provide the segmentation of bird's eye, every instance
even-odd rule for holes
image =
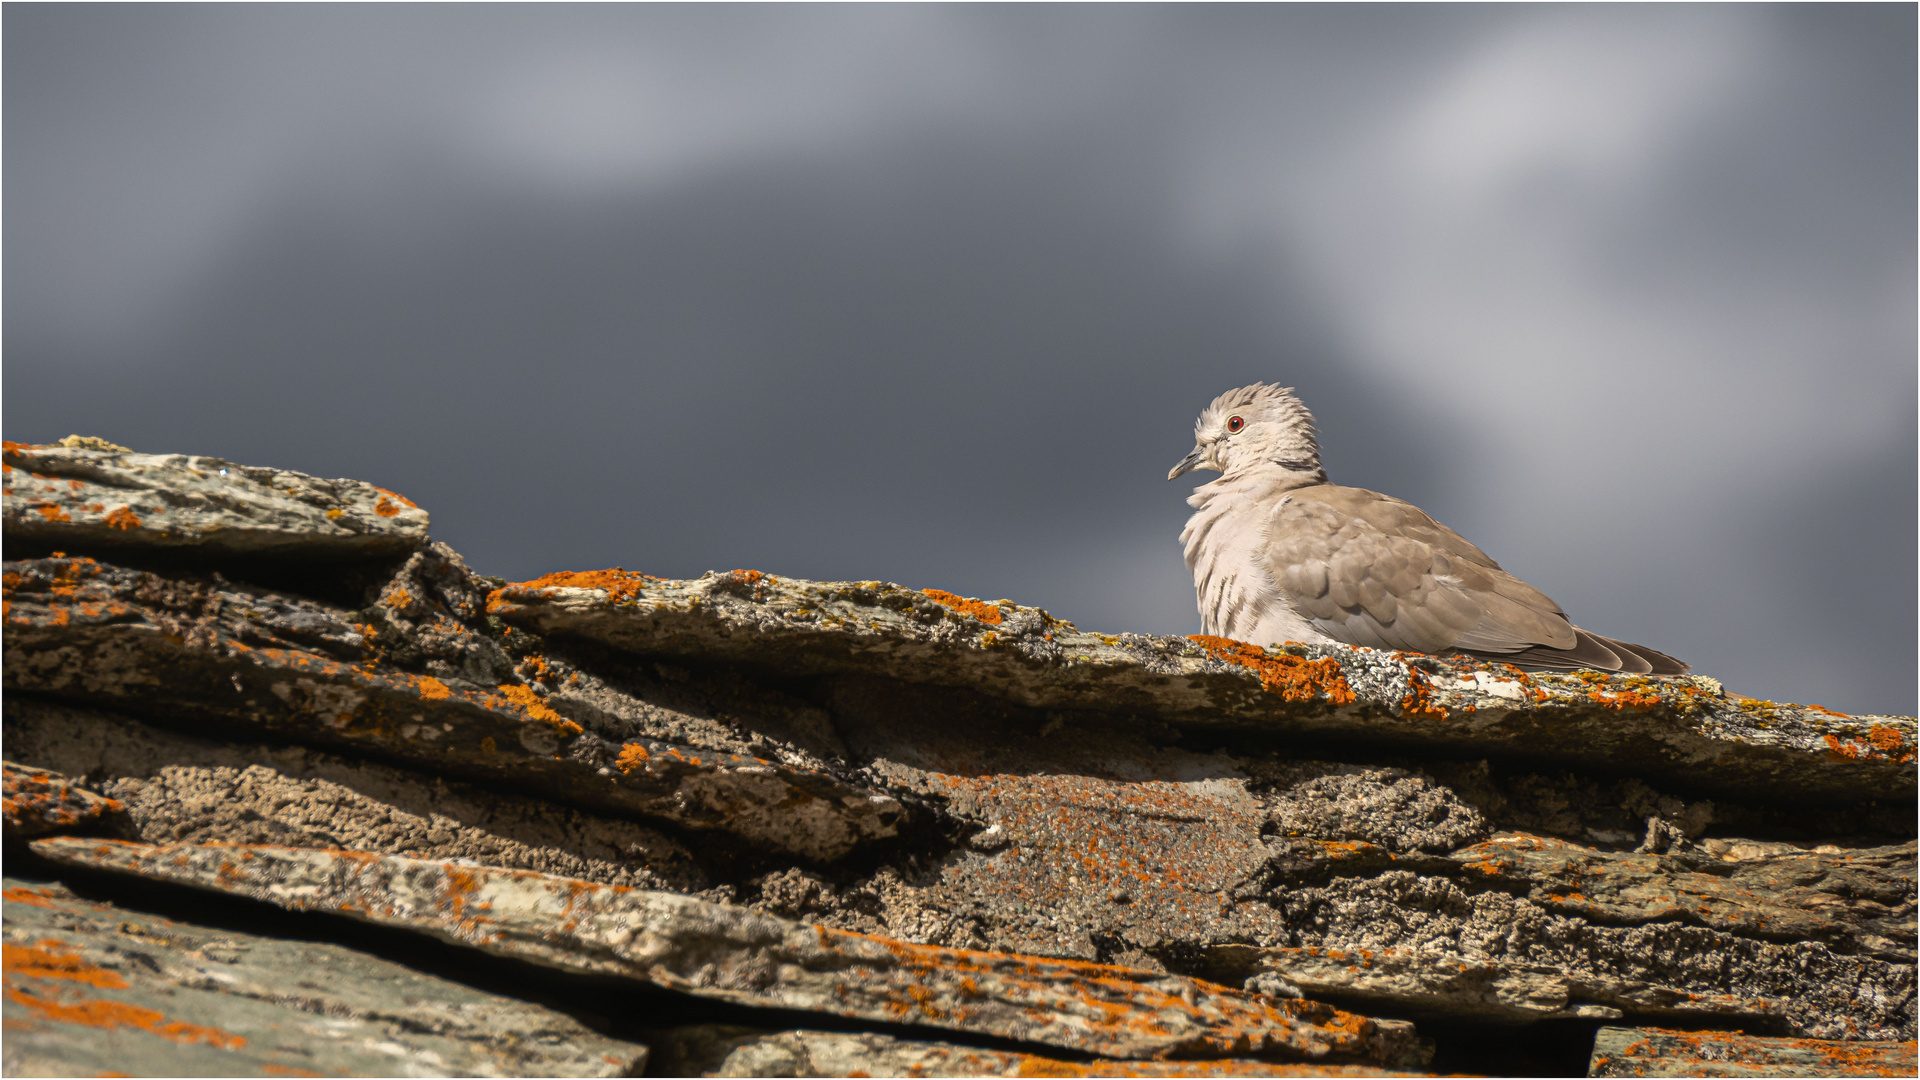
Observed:
[[[1243,429],[1245,423],[1242,417],[1238,416],[1232,416],[1227,423],[1227,430],[1231,433],[1236,433]]]

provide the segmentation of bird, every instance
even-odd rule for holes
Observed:
[[[1331,484],[1324,469],[1314,417],[1292,388],[1260,382],[1219,394],[1195,421],[1195,448],[1168,472],[1169,481],[1196,469],[1217,470],[1221,476],[1196,488],[1187,503],[1195,510],[1179,537],[1194,580],[1203,633],[1264,646],[1285,642],[1330,643],[1504,662],[1526,670],[1592,670],[1625,674],[1680,675],[1690,666],[1659,651],[1582,630],[1548,595],[1504,570],[1480,549],[1412,504],[1374,491]]]

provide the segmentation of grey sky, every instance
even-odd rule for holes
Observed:
[[[1675,653],[1740,691],[1861,711],[1915,712],[1915,14],[1912,6],[1071,6],[149,6],[8,4],[4,9],[5,431],[14,440],[96,433],[144,450],[200,452],[377,482],[409,494],[480,571],[515,577],[616,564],[679,577],[738,565],[815,578],[876,577],[1040,604],[1091,629],[1192,632],[1198,621],[1176,542],[1189,485],[1161,480],[1214,393],[1255,379],[1294,383],[1321,419],[1332,478],[1415,501],[1556,598],[1583,625]]]

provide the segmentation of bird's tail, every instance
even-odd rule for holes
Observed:
[[[1651,648],[1600,636],[1575,627],[1576,641],[1571,648],[1561,649],[1537,645],[1513,653],[1499,653],[1480,651],[1462,651],[1476,658],[1512,664],[1525,670],[1565,670],[1590,669],[1620,674],[1683,675],[1691,670],[1688,664]]]

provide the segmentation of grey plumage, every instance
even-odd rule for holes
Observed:
[[[1689,666],[1654,650],[1596,635],[1573,625],[1553,599],[1507,572],[1474,545],[1412,505],[1379,493],[1329,484],[1323,467],[1313,417],[1291,388],[1259,383],[1220,394],[1195,423],[1195,449],[1169,472],[1170,480],[1198,467],[1219,470],[1221,477],[1196,489],[1187,502],[1196,509],[1181,536],[1196,588],[1204,632],[1267,646],[1282,641],[1327,642],[1437,654],[1464,654],[1539,669],[1589,668],[1628,673],[1683,674]]]

